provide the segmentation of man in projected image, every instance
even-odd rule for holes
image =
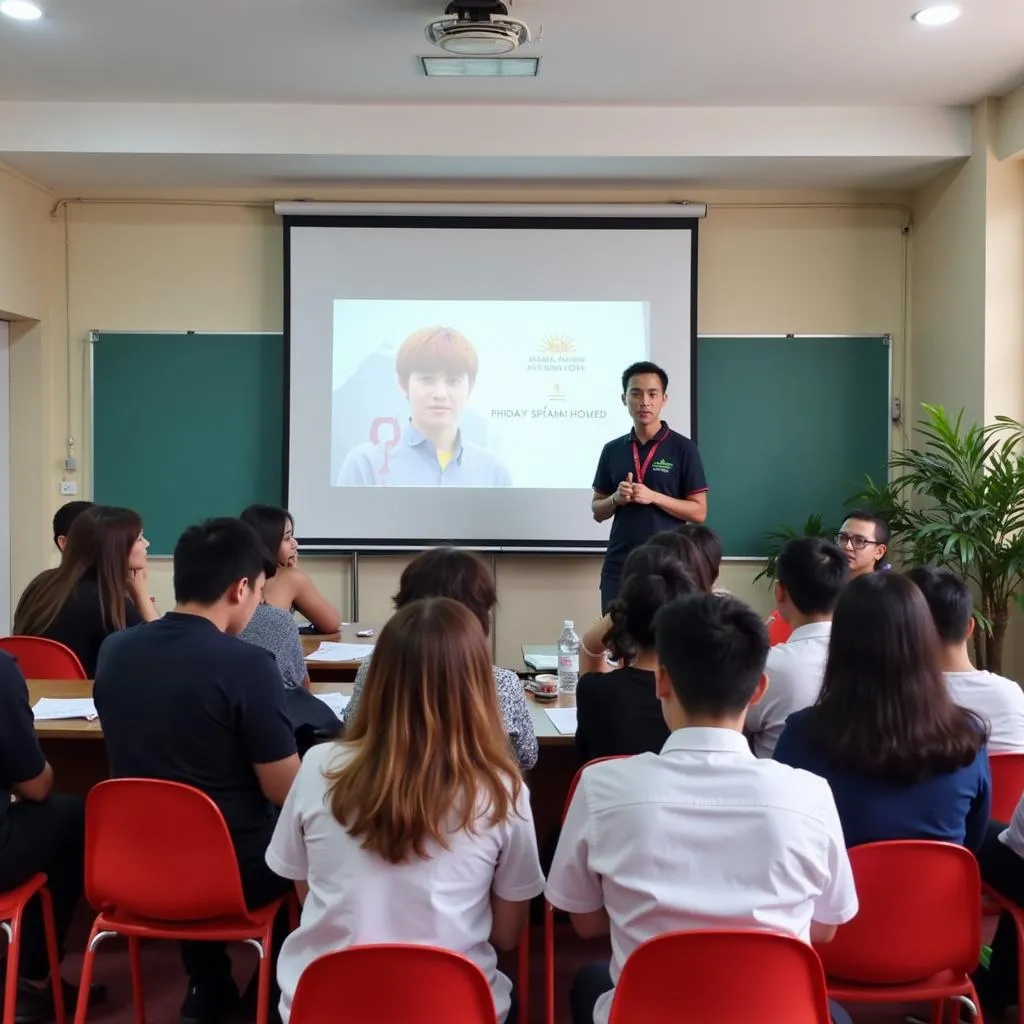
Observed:
[[[628,554],[656,533],[676,526],[681,521],[703,523],[707,514],[707,488],[702,463],[694,441],[670,429],[660,416],[667,401],[668,375],[662,368],[651,362],[635,362],[622,374],[622,400],[634,424],[630,433],[607,443],[601,452],[593,485],[592,511],[595,521],[601,522],[614,517],[600,581],[602,614],[618,595],[622,566]]]
[[[336,486],[408,486],[507,487],[512,483],[507,467],[486,449],[462,440],[458,422],[476,381],[479,365],[477,352],[464,335],[450,327],[430,326],[419,329],[406,338],[395,357],[398,384],[409,403],[410,420],[402,426],[391,420],[375,428],[375,437],[348,452],[340,471]]]

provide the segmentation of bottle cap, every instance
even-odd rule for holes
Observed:
[[[565,619],[563,623],[564,628],[570,628],[570,629],[574,628],[574,620]]]

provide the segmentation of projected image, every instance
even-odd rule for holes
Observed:
[[[443,487],[590,488],[595,454],[610,437],[629,428],[621,403],[620,375],[625,365],[649,357],[649,310],[646,302],[422,301],[347,300],[334,301],[332,362],[333,376],[331,480],[335,486]]]

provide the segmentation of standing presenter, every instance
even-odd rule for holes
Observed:
[[[703,523],[707,514],[707,486],[699,453],[693,440],[670,429],[660,416],[667,401],[668,376],[664,370],[652,362],[638,362],[627,368],[622,376],[622,400],[634,424],[630,433],[606,443],[601,453],[593,484],[592,513],[597,522],[614,519],[600,579],[602,614],[619,594],[621,569],[628,554],[655,534],[684,522]]]

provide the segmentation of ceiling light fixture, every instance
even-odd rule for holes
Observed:
[[[19,20],[30,21],[39,19],[42,15],[42,10],[34,3],[29,0],[4,0],[0,5],[0,14]]]
[[[920,25],[931,27],[938,27],[950,24],[959,18],[961,12],[960,8],[952,4],[938,4],[921,9],[912,15],[912,19]]]
[[[539,74],[539,58],[535,57],[474,58],[436,57],[423,56],[421,60],[425,75],[429,77],[533,77]]]

